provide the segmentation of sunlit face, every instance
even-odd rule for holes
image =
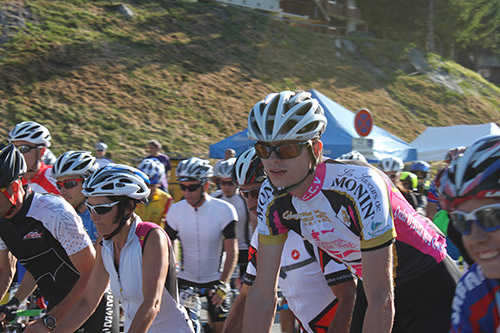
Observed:
[[[156,156],[158,154],[159,150],[159,148],[158,148],[154,145],[148,145],[148,149],[151,156]]]
[[[41,166],[40,158],[42,157],[45,151],[46,147],[40,147],[32,149],[28,153],[23,153],[26,163],[27,167],[27,171],[24,176],[26,179],[30,179],[34,177],[38,172]],[[20,140],[11,142],[17,147],[24,145],[32,146],[36,146],[36,144],[31,143],[27,141]]]
[[[194,181],[182,181],[179,183],[183,186],[190,187],[196,187],[193,192],[188,189],[182,190],[183,191],[183,195],[186,200],[191,206],[195,207],[199,206],[199,205],[202,200],[203,195],[204,196],[205,192],[208,187],[209,184],[207,183],[202,184],[201,182],[197,180],[192,180]]]
[[[470,256],[480,265],[485,276],[491,279],[500,279],[500,229],[495,231],[489,232],[484,231],[477,223],[472,223],[470,235],[463,235],[463,242]],[[489,204],[499,203],[500,200],[496,199],[476,199],[463,202],[456,207],[456,210],[467,212],[471,212],[476,209]]]
[[[65,176],[57,178],[57,181],[66,184],[61,186],[60,187],[60,195],[69,203],[75,208],[85,201],[85,197],[82,193],[83,185],[83,179],[78,176],[72,176],[68,175],[70,176]],[[76,186],[69,189],[66,188],[69,182],[63,182],[71,179],[82,179],[76,182]]]
[[[106,154],[106,151],[102,150],[97,150],[96,153],[97,158],[104,158]]]
[[[261,185],[261,183],[257,183],[259,184],[243,185],[240,186],[240,190],[245,191],[245,193],[243,196],[246,202],[248,209],[250,213],[256,215],[257,213],[258,200],[258,196],[254,197],[251,192],[253,191],[251,190],[256,190],[260,189]]]
[[[286,187],[294,185],[298,183],[304,179],[310,170],[312,163],[312,159],[307,148],[302,148],[300,155],[296,157],[287,159],[280,159],[273,150],[272,154],[266,159],[262,158],[263,165],[272,184],[277,187]],[[274,142],[265,144],[274,147],[281,145],[286,142]]]
[[[231,178],[219,178],[219,184],[221,189],[223,193],[226,197],[230,197],[234,196],[236,192],[237,186],[235,183],[233,183]]]
[[[109,235],[117,228],[117,224],[115,222],[118,215],[118,204],[112,206],[112,209],[108,213],[101,215],[95,213],[89,209],[91,216],[91,218],[95,225],[97,230],[100,235]],[[93,206],[112,203],[113,201],[106,197],[87,197],[87,203]]]

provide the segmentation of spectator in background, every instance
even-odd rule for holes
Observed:
[[[159,152],[162,148],[162,144],[157,140],[149,140],[148,145],[149,155],[145,159],[151,158],[155,158],[161,162],[164,166],[165,172],[163,176],[160,181],[160,189],[168,194],[168,181],[169,173],[171,169],[170,158],[166,155]]]
[[[235,158],[236,154],[235,150],[230,148],[229,148],[227,149],[226,149],[224,158],[218,161],[214,166],[214,176],[212,180],[213,180],[217,187],[217,189],[220,189],[219,180],[218,173],[219,175],[221,164],[231,158]]]
[[[142,202],[138,204],[135,210],[135,213],[140,216],[143,221],[147,221],[155,223],[162,227],[164,230],[165,224],[165,217],[172,201],[172,197],[160,189],[160,180],[165,174],[164,166],[157,158],[149,158],[144,160],[139,164],[138,169],[145,173],[149,178],[150,184],[147,185],[151,191],[147,203]]]
[[[45,164],[42,160],[47,148],[51,146],[51,135],[49,131],[45,126],[33,121],[26,121],[18,124],[9,132],[8,140],[16,146],[23,155],[27,165],[27,171],[22,179],[23,186],[27,184],[36,192],[41,193],[50,193],[59,194],[56,184],[56,180],[52,177],[51,172],[52,166]]]
[[[96,153],[97,159],[96,157],[96,162],[98,166],[98,169],[111,163],[112,163],[112,160],[107,157],[106,156],[106,152],[108,148],[108,145],[102,142],[100,142],[95,145]]]

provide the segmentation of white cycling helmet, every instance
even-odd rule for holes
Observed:
[[[233,157],[223,161],[219,164],[218,173],[217,171],[216,177],[225,178],[231,178],[231,176],[234,164],[235,164],[236,158]]]
[[[261,158],[257,155],[255,149],[252,147],[239,155],[235,162],[233,169],[232,175],[232,179],[235,184],[242,185],[250,185],[264,182],[267,178]]]
[[[159,183],[164,175],[165,175],[165,168],[163,164],[158,159],[154,158],[146,158],[139,164],[138,168],[143,172],[149,177],[150,184],[154,185]]]
[[[90,177],[84,182],[82,193],[87,197],[92,196],[124,196],[141,201],[146,201],[150,193],[150,189],[148,188],[149,180],[146,174],[135,168],[125,165],[111,163],[99,169]]]
[[[94,147],[96,151],[106,151],[108,149],[108,145],[102,142],[96,143]]]
[[[284,92],[269,94],[264,100],[257,103],[252,109],[248,117],[248,135],[252,140],[270,142],[289,140],[296,140],[305,141],[320,137],[326,128],[327,122],[323,109],[317,99],[311,98],[311,94],[307,92],[302,92],[282,91]]]
[[[26,141],[38,145],[42,145],[46,147],[51,147],[51,136],[49,130],[44,126],[36,122],[32,121],[26,121],[18,124],[9,132],[8,138],[9,142],[18,141]]]
[[[367,161],[363,154],[355,150],[353,150],[340,156],[339,159],[344,160],[359,160],[364,162],[368,162]]]
[[[206,181],[210,179],[213,175],[213,168],[210,164],[208,160],[204,160],[197,157],[191,157],[191,158],[181,161],[178,165],[176,169],[176,176],[178,181],[190,181],[195,180]]]
[[[402,160],[400,158],[396,157],[388,157],[381,160],[379,166],[380,169],[385,172],[399,172],[403,170],[404,168],[404,164]]]
[[[90,152],[86,151],[71,151],[65,152],[65,153],[58,157],[52,169],[52,176],[55,178],[66,176],[79,176],[85,179],[91,175],[97,170],[98,166],[96,162],[96,158],[92,156]]]

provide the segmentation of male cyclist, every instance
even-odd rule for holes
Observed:
[[[26,121],[18,124],[9,132],[8,138],[9,142],[13,143],[23,154],[27,165],[27,171],[23,178],[23,185],[29,184],[33,191],[40,193],[50,193],[59,194],[55,180],[51,174],[51,170],[52,166],[45,164],[42,159],[47,148],[51,146],[51,137],[50,133],[46,127],[34,121]]]
[[[218,171],[215,175],[217,178],[221,189],[216,191],[211,195],[214,197],[223,200],[234,206],[238,215],[237,234],[239,251],[238,264],[240,281],[245,273],[248,261],[248,252],[250,241],[250,236],[253,231],[250,225],[249,213],[244,199],[240,192],[237,183],[233,182],[231,175],[236,158],[230,158],[220,163]]]
[[[451,332],[499,332],[500,328],[500,214],[500,135],[484,137],[472,144],[461,157],[452,162],[442,178],[441,191],[446,199],[447,207],[450,211],[450,219],[455,228],[462,233],[463,244],[475,262],[460,280],[457,286],[453,302],[452,327]]]
[[[352,332],[390,332],[426,331],[441,332],[449,327],[450,306],[459,272],[451,258],[447,257],[443,239],[408,203],[384,173],[360,161],[323,160],[321,136],[327,123],[322,107],[309,93],[285,91],[278,94],[271,94],[252,108],[248,119],[249,136],[256,141],[255,148],[264,165],[268,177],[260,193],[269,193],[263,189],[270,186],[273,195],[259,197],[258,213],[259,247],[258,273],[245,305],[253,311],[245,314],[244,327],[246,332],[266,331],[270,326],[276,304],[276,282],[279,271],[281,255],[288,231],[292,230],[345,264],[360,278],[356,303],[352,321]],[[343,329],[334,325],[333,330]],[[436,279],[440,281],[439,287],[435,283]]]
[[[15,308],[38,286],[48,302],[47,315],[31,323],[23,332],[45,332],[52,331],[70,308],[82,294],[87,282],[95,260],[95,251],[79,217],[69,203],[59,196],[53,195],[42,195],[21,184],[21,178],[26,171],[26,164],[21,152],[12,143],[0,151],[0,234],[0,297],[4,296],[12,280],[15,257],[27,270],[22,284],[8,304]],[[103,297],[96,311],[82,327],[85,332],[112,331],[118,333],[118,325],[113,326],[113,320],[107,314],[107,297]],[[23,283],[27,279],[31,279],[31,285]]]
[[[286,299],[291,310],[300,323],[302,330],[309,332],[323,332],[329,327],[333,320],[339,322],[338,326],[343,328],[343,332],[348,332],[356,293],[356,286],[353,280],[353,276],[347,269],[345,265],[335,262],[325,253],[304,240],[292,230],[288,235],[281,258],[280,277],[278,283]],[[240,154],[233,170],[233,181],[239,185],[242,193],[249,207],[254,208],[250,211],[256,216],[256,208],[260,188],[267,177],[261,160],[252,148]],[[241,330],[242,319],[245,308],[246,296],[255,279],[258,254],[258,231],[253,234],[250,252],[250,260],[242,289],[232,308],[224,328],[228,333]],[[284,319],[280,312],[282,331],[290,332],[283,329]],[[273,194],[263,192],[262,196],[268,196]],[[269,187],[263,191],[270,191]]]
[[[83,224],[93,243],[96,241],[99,235],[85,203],[86,199],[82,192],[84,181],[97,170],[96,158],[92,156],[90,152],[86,151],[68,151],[57,158],[52,170],[52,176],[57,180],[56,184],[62,197],[75,208],[75,210],[82,220]]]
[[[166,221],[166,230],[172,240],[179,238],[182,248],[182,258],[181,269],[178,275],[179,289],[192,288],[214,290],[218,292],[208,294],[209,304],[208,311],[212,327],[215,332],[220,332],[229,310],[228,283],[236,265],[238,254],[238,245],[236,235],[237,214],[233,206],[222,200],[211,197],[207,193],[209,181],[213,174],[212,167],[207,160],[193,157],[179,163],[176,169],[176,175],[185,199],[171,206],[167,214]],[[190,310],[190,316],[197,325],[199,312]],[[223,248],[227,254],[221,273],[220,269]],[[197,326],[195,330],[199,331],[201,327]]]

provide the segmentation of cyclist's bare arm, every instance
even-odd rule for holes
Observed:
[[[223,270],[219,279],[224,282],[229,282],[231,276],[236,266],[238,257],[238,243],[237,239],[224,239],[224,249],[226,252],[226,259],[224,265]]]
[[[246,311],[244,317],[244,327],[243,331],[251,333],[256,332],[268,332],[272,325],[276,308],[277,300],[277,284],[282,252],[284,243],[269,245],[264,245],[259,241],[258,250],[259,248],[259,258],[257,262],[257,275],[254,283],[247,296],[246,309],[251,309],[251,311]]]
[[[335,316],[328,330],[329,333],[336,332],[349,332],[351,323],[354,306],[356,298],[356,283],[353,279],[345,282],[334,285],[330,287],[336,296],[339,302],[335,314]]]
[[[2,299],[8,291],[15,273],[17,259],[7,250],[1,250],[0,253],[0,299]],[[0,313],[0,320],[3,320],[5,316],[3,313]]]
[[[77,300],[69,310],[62,321],[57,326],[53,333],[62,332],[74,332],[90,317],[97,307],[106,289],[109,282],[109,276],[104,267],[101,254],[102,245],[96,245],[96,260],[84,291],[82,297]]]
[[[237,333],[242,332],[243,326],[243,319],[245,308],[245,304],[247,297],[248,292],[251,288],[249,285],[243,284],[239,294],[232,305],[230,312],[224,323],[223,332],[232,333]]]
[[[375,250],[362,252],[363,285],[367,300],[368,305],[364,320],[363,332],[391,332],[395,312],[393,288],[393,268],[392,253],[394,244]]]
[[[37,286],[36,282],[34,278],[29,271],[26,271],[21,282],[15,295],[16,298],[21,302],[23,301],[30,295],[34,292]]]

